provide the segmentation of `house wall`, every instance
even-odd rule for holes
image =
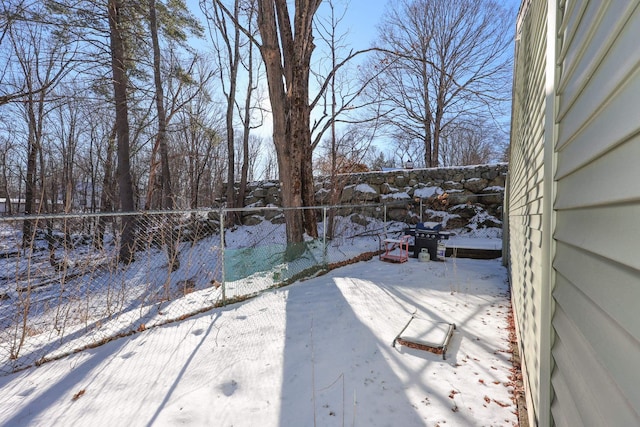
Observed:
[[[513,100],[511,153],[508,193],[509,254],[514,318],[517,328],[524,382],[528,391],[527,395],[528,413],[532,419],[538,418],[540,413],[541,378],[541,329],[549,326],[544,324],[541,317],[543,301],[542,286],[543,257],[544,171],[545,126],[546,44],[546,2],[535,1],[527,7],[522,7],[518,22],[515,58]]]
[[[9,205],[11,205],[11,215],[24,213],[25,207],[25,203],[24,199],[14,199],[0,198],[0,215],[8,215],[9,209]]]
[[[553,296],[556,305],[553,321],[556,337],[552,352],[556,364],[551,377],[555,396],[552,404],[552,415],[557,425],[576,425],[575,418],[582,425],[640,425],[640,371],[634,367],[640,359],[640,230],[640,166],[640,16],[639,1],[567,2],[558,30],[559,42],[556,115],[557,137],[555,142],[557,195],[554,204],[557,224],[554,236],[557,244],[554,262],[556,281]]]
[[[519,20],[514,96],[509,205],[511,272],[514,306],[526,368],[531,419],[534,424],[566,426],[585,425],[627,426],[640,424],[640,370],[636,369],[640,354],[640,317],[637,305],[640,300],[640,184],[640,107],[640,1],[589,2],[548,0],[548,10],[540,1],[523,2]]]

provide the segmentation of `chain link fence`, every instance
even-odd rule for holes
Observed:
[[[217,307],[225,305],[321,272],[379,250],[381,235],[402,231],[407,224],[387,219],[389,204],[303,208],[314,210],[318,220],[318,238],[306,237],[304,243],[287,245],[284,208],[259,208],[150,212],[131,214],[46,215],[0,218],[0,374],[6,374],[152,327],[181,319]],[[133,257],[126,263],[118,262],[123,223],[134,223]]]

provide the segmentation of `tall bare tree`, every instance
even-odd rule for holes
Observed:
[[[235,188],[235,134],[234,121],[237,98],[238,80],[241,58],[241,46],[245,43],[241,39],[241,27],[236,24],[240,22],[241,0],[233,0],[232,16],[227,16],[219,2],[213,1],[210,6],[208,2],[201,2],[201,7],[209,21],[213,23],[214,29],[211,36],[217,56],[219,77],[221,82],[221,86],[226,102],[226,127],[227,161],[227,180],[226,197],[227,207],[232,208],[236,207]],[[231,222],[236,222],[240,216],[233,213],[226,218]]]
[[[155,102],[158,128],[156,138],[156,143],[154,147],[159,147],[161,171],[159,180],[161,205],[162,209],[174,209],[176,205],[171,180],[171,172],[169,162],[169,152],[167,140],[167,129],[169,118],[165,106],[165,93],[162,80],[161,65],[162,60],[159,34],[158,3],[154,0],[148,0],[149,31],[151,40],[153,56],[153,70],[155,94]],[[164,14],[166,22],[174,31],[166,31],[171,39],[185,43],[187,36],[183,29],[189,29],[193,33],[199,35],[202,30],[188,11],[183,1],[172,1],[169,8],[160,2],[160,10],[169,12]],[[180,264],[177,252],[178,236],[175,235],[173,221],[169,220],[163,229],[164,238],[167,248],[169,270],[173,271],[179,268]],[[153,183],[150,178],[150,190],[153,191]]]
[[[273,139],[277,154],[284,207],[296,208],[313,205],[315,196],[313,182],[310,122],[309,83],[311,56],[315,47],[313,33],[313,20],[322,0],[297,0],[292,22],[287,0],[258,0],[258,25],[262,41],[260,49],[265,64],[273,121]],[[302,243],[304,230],[312,237],[318,236],[316,216],[314,210],[306,210],[303,215],[302,210],[290,209],[285,211],[287,227],[287,240],[291,243]]]
[[[110,131],[105,137],[105,148],[102,159],[103,167],[103,174],[101,186],[100,201],[100,207],[102,212],[111,212],[114,210],[116,190],[115,189],[115,183],[113,169],[114,154],[116,145],[116,136],[117,130],[114,122]],[[94,246],[98,249],[103,249],[103,244],[105,231],[107,224],[107,217],[101,216],[98,221],[93,241]]]
[[[129,79],[127,73],[127,52],[125,28],[126,24],[123,0],[108,0],[107,6],[110,34],[111,65],[113,80],[113,88],[115,107],[115,122],[117,142],[117,157],[118,161],[117,172],[119,187],[120,205],[123,212],[130,213],[134,211],[134,199],[130,160],[130,136],[128,102]],[[136,217],[126,214],[122,219],[122,228],[119,253],[120,262],[128,263],[133,262],[135,253],[135,245]]]
[[[321,88],[311,105],[317,113],[312,128],[312,149],[316,150],[322,140],[326,143],[319,154],[319,166],[324,168],[324,173],[330,176],[330,193],[328,201],[330,205],[338,205],[342,190],[347,181],[345,176],[339,177],[339,174],[354,172],[363,167],[362,160],[371,143],[380,117],[373,108],[365,108],[371,106],[370,101],[363,100],[362,94],[373,78],[360,82],[350,76],[355,71],[350,69],[349,62],[355,56],[368,51],[348,51],[345,56],[347,41],[347,34],[340,34],[339,29],[346,10],[341,13],[333,0],[327,0],[325,4],[329,12],[316,20],[316,32],[328,55],[328,67],[323,71],[314,71],[318,84]],[[333,238],[335,210],[331,209],[327,219],[327,235]]]
[[[160,38],[161,33],[165,35],[169,42],[176,42],[182,45],[186,43],[189,34],[196,36],[202,36],[202,28],[188,10],[183,0],[174,0],[166,4],[161,1],[148,0],[148,10],[149,32],[152,49],[152,64],[155,95],[154,99],[157,117],[157,132],[154,147],[152,151],[152,165],[150,173],[148,194],[152,196],[158,186],[159,194],[155,199],[159,199],[160,203],[153,203],[154,197],[147,197],[146,206],[151,207],[169,209],[176,208],[171,180],[171,171],[169,163],[169,150],[167,142],[167,134],[170,118],[174,114],[178,104],[174,98],[170,107],[171,111],[167,111],[163,81],[167,76],[162,73],[162,57]],[[159,153],[160,174],[155,173],[155,163],[156,153]],[[176,71],[180,70],[179,64],[169,61]],[[173,95],[180,96],[179,90]],[[195,57],[191,64],[195,65]],[[167,53],[171,54],[170,48]]]
[[[261,67],[261,62],[256,59],[253,43],[249,43],[246,50],[246,54],[242,61],[242,65],[246,72],[246,85],[244,105],[239,113],[242,126],[242,160],[240,170],[240,180],[237,197],[236,206],[240,206],[244,207],[244,201],[247,190],[250,169],[255,162],[255,155],[252,155],[251,146],[251,142],[259,143],[259,140],[253,137],[251,133],[253,129],[261,127],[263,123],[263,111],[254,105],[260,103],[260,98],[257,90]],[[250,7],[247,12],[248,31],[255,37],[254,25],[256,10],[255,0],[251,0]],[[258,111],[259,119],[254,124],[254,111]]]
[[[43,208],[46,197],[45,192],[43,162],[37,163],[42,157],[45,130],[44,123],[49,112],[50,96],[55,86],[73,59],[73,52],[67,40],[56,36],[51,27],[34,22],[23,20],[20,25],[10,25],[2,35],[6,40],[11,53],[11,61],[6,66],[10,71],[11,81],[4,81],[2,86],[15,88],[14,93],[6,98],[7,102],[20,98],[20,109],[27,127],[26,146],[25,201],[25,215],[34,214]],[[23,222],[23,247],[31,246],[35,224],[29,219]],[[22,11],[23,15],[33,15],[44,12],[41,5],[35,5],[27,11]]]
[[[316,122],[313,127],[314,135],[312,140],[310,112],[327,100],[327,89],[331,84],[336,72],[356,56],[370,50],[351,52],[345,57],[333,64],[333,69],[329,70],[321,81],[319,92],[311,102],[309,86],[311,71],[311,58],[315,48],[313,22],[322,0],[296,0],[292,16],[287,0],[257,0],[259,40],[241,24],[222,0],[214,0],[227,17],[248,37],[258,46],[264,63],[273,120],[273,138],[282,188],[283,204],[287,208],[296,208],[316,205],[313,181],[312,152],[322,139],[322,134],[331,128],[331,123],[339,112],[351,108],[350,101],[356,98],[357,91],[341,101],[341,106],[325,116],[323,121]],[[315,210],[286,209],[287,240],[292,243],[302,242],[304,232],[313,237],[317,237],[317,216]]]
[[[257,8],[256,0],[233,0],[232,5],[227,8],[219,1],[201,1],[200,5],[210,25],[210,33],[219,66],[218,72],[226,105],[226,137],[228,157],[226,199],[227,208],[243,207],[250,164],[249,142],[252,130],[262,124],[262,120],[254,121],[255,104],[259,101],[256,96],[260,62],[256,60],[253,41],[257,38],[256,22]],[[226,219],[230,222],[239,222],[243,216],[232,212]],[[236,137],[238,117],[241,127],[240,138]],[[238,190],[236,194],[235,184],[238,172],[240,174]],[[241,147],[236,147],[238,140],[242,141]],[[243,82],[245,86],[244,94],[242,91]]]
[[[318,38],[319,49],[327,56],[318,60],[321,65],[316,67],[312,71],[319,89],[311,103],[311,107],[314,111],[314,120],[312,126],[312,147],[314,151],[329,132],[332,142],[340,125],[356,125],[362,130],[367,129],[368,133],[375,132],[380,116],[380,111],[376,110],[377,103],[362,96],[366,89],[375,79],[375,74],[367,79],[360,81],[352,77],[357,74],[356,64],[353,58],[379,49],[372,48],[355,51],[348,48],[349,33],[341,31],[346,11],[338,8],[335,0],[325,0],[324,13],[316,18],[314,31]]]
[[[161,205],[162,209],[172,209],[174,206],[174,201],[171,184],[171,178],[168,160],[167,134],[167,116],[164,103],[164,90],[162,82],[161,67],[161,57],[157,15],[156,0],[148,0],[149,31],[151,36],[153,57],[153,71],[155,91],[155,101],[158,127],[156,140],[156,144],[159,148],[161,169],[160,179]],[[153,187],[153,183],[150,183],[150,187]]]
[[[260,40],[256,39],[235,17],[236,15],[220,0],[214,0],[227,17],[248,37],[258,46],[264,63],[273,120],[273,140],[277,155],[284,206],[290,209],[285,210],[287,242],[292,243],[302,243],[305,230],[311,236],[317,236],[316,213],[312,210],[303,211],[298,208],[315,204],[312,171],[312,159],[310,121],[309,82],[311,58],[314,49],[313,20],[322,0],[296,0],[293,20],[287,0],[257,0],[258,9],[257,20]]]
[[[208,90],[204,87],[200,87],[196,92],[198,96],[192,97],[186,107],[178,112],[175,125],[176,130],[175,134],[181,151],[184,155],[180,157],[178,170],[182,170],[184,178],[183,192],[189,208],[196,209],[206,203],[206,206],[211,206],[213,199],[218,196],[216,185],[221,182],[224,170],[224,145],[218,130],[219,122],[224,120],[218,111],[212,111]]]
[[[511,47],[513,32],[511,26],[513,11],[506,9],[501,3],[491,0],[400,0],[391,4],[379,28],[380,52],[367,68],[381,73],[371,92],[382,96],[385,110],[389,113],[386,122],[392,135],[409,143],[418,143],[422,148],[424,166],[433,167],[439,164],[441,136],[449,126],[461,117],[480,116],[490,117],[504,107],[510,95]]]

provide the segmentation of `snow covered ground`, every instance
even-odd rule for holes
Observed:
[[[150,329],[0,379],[0,425],[114,426],[181,425],[206,426],[473,426],[500,426],[517,424],[509,376],[511,372],[507,320],[510,305],[506,271],[499,260],[448,259],[444,262],[420,262],[412,258],[404,264],[388,264],[375,259],[336,269],[323,276],[265,292],[253,299],[207,312],[185,320]],[[390,344],[414,312],[420,319],[457,324],[445,361],[439,355]]]
[[[394,221],[387,222],[354,214],[348,217],[336,217],[334,239],[308,239],[303,253],[294,260],[285,262],[286,236],[284,224],[273,224],[265,220],[258,226],[239,226],[225,231],[223,252],[220,235],[208,235],[194,242],[185,237],[178,247],[179,269],[170,272],[165,250],[153,244],[154,238],[142,239],[149,246],[137,253],[135,261],[127,266],[117,264],[115,239],[109,237],[103,250],[95,250],[87,233],[70,234],[70,246],[54,245],[54,258],[61,263],[53,263],[42,232],[33,251],[19,251],[22,229],[17,222],[12,225],[0,222],[0,240],[5,245],[0,250],[0,375],[16,371],[37,363],[66,355],[133,332],[186,317],[232,301],[262,292],[294,277],[307,276],[328,264],[342,263],[379,249],[382,236],[398,237],[406,228],[408,224]],[[493,248],[501,245],[501,229],[479,227],[482,215],[477,215],[467,228],[452,231],[452,239],[444,241],[459,247]],[[146,229],[157,229],[157,221],[147,225]],[[65,234],[57,233],[61,242]]]
[[[479,249],[490,250],[498,250],[502,249],[502,230],[495,228],[491,228],[487,229],[483,229],[466,231],[457,231],[448,239],[442,241],[446,247],[457,248]]]

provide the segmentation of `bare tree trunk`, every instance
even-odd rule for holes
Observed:
[[[226,192],[227,208],[235,208],[235,133],[233,125],[233,119],[235,104],[235,96],[234,94],[233,99],[229,99],[227,103],[226,120],[227,156],[227,183]],[[235,94],[236,88],[237,72],[237,62],[233,68],[229,92]],[[236,212],[230,212],[227,216],[228,225],[236,223],[239,216]]]
[[[424,128],[424,133],[423,138],[425,166],[429,168],[429,167],[433,167],[433,163],[432,158],[433,158],[432,151],[432,138],[430,125],[426,124]]]
[[[23,248],[28,248],[32,246],[33,242],[33,229],[34,225],[33,220],[28,219],[28,216],[35,213],[36,181],[37,156],[38,150],[38,142],[36,139],[34,125],[30,123],[29,127],[27,157],[27,167],[25,179],[25,215],[27,218],[23,223]],[[33,109],[30,103],[27,108]],[[31,112],[29,121],[31,122]]]
[[[155,0],[149,0],[149,19],[153,53],[153,62],[155,93],[155,98],[158,124],[157,143],[159,147],[161,170],[161,208],[169,210],[174,209],[175,205],[171,184],[167,140],[167,117],[164,105],[164,93],[162,83],[160,66],[161,64],[161,59],[156,11],[156,4]],[[167,218],[167,223],[163,228],[163,241],[167,247],[168,267],[169,271],[174,271],[178,269],[180,265],[177,248],[178,237],[174,232],[174,221],[170,214]]]
[[[238,25],[232,25],[233,32],[231,32],[221,5],[213,1],[213,16],[209,16],[213,21],[223,42],[220,46],[216,44],[219,52],[218,61],[220,65],[220,77],[224,94],[226,99],[226,111],[225,115],[226,123],[227,160],[227,177],[226,198],[227,208],[236,208],[235,177],[235,141],[234,116],[236,105],[236,97],[240,59],[240,29]],[[231,19],[237,23],[240,15],[240,0],[235,0]],[[226,217],[228,225],[239,222],[240,214],[231,211]]]
[[[337,144],[336,125],[335,121],[337,104],[336,95],[336,75],[334,72],[330,79],[331,103],[331,113],[332,117],[331,126],[331,147],[330,180],[331,184],[329,202],[333,207],[337,204],[339,193],[337,178]],[[332,69],[336,68],[336,58],[335,19],[333,4],[330,3],[332,15],[332,30],[330,34],[331,38],[331,51]],[[327,236],[332,239],[335,232],[335,209],[330,209],[326,224],[324,224]]]
[[[431,98],[429,88],[429,82],[428,78],[430,71],[429,63],[424,61],[420,64],[421,68],[421,77],[422,85],[421,100],[423,105],[422,107],[425,113],[422,118],[424,152],[425,164],[426,167],[433,167],[433,148],[432,125],[432,121]],[[426,47],[422,45],[422,52],[423,57],[427,57]]]
[[[436,110],[434,124],[433,139],[432,162],[432,167],[439,167],[440,143],[441,135],[442,135],[444,115],[444,102],[442,98],[438,98],[436,101]]]
[[[2,169],[2,174],[3,182],[2,189],[5,196],[5,211],[6,215],[11,216],[12,214],[12,210],[11,195],[9,189],[8,163],[7,160],[7,152],[5,151],[0,153],[0,162]],[[18,213],[20,203],[18,200]]]
[[[183,132],[183,138],[188,144],[187,170],[189,183],[189,207],[195,210],[198,206],[198,195],[200,184],[197,173],[197,164],[198,152],[195,141],[196,141],[197,135],[195,131],[195,126],[196,120],[191,114],[188,117],[188,126],[185,126]]]
[[[313,191],[311,160],[310,111],[309,100],[309,76],[311,54],[314,48],[312,29],[312,19],[320,4],[320,0],[301,0],[296,2],[294,25],[292,29],[286,0],[259,0],[258,24],[263,43],[260,48],[265,64],[273,117],[273,138],[278,160],[283,202],[284,208],[299,208],[310,202]],[[317,224],[314,219],[315,213],[307,212],[308,216],[298,209],[287,209],[285,213],[287,228],[287,239],[289,243],[302,243],[305,225],[310,236],[317,235]],[[303,214],[306,219],[303,224]]]
[[[45,182],[45,160],[41,144],[39,144],[38,154],[38,158],[40,165],[39,171],[40,175],[40,182],[42,183],[42,187],[40,201],[40,213],[54,213],[56,200],[55,189],[57,186],[56,178],[49,180],[48,184],[51,186],[51,208],[49,205],[49,199],[47,196],[47,192]],[[56,258],[53,231],[53,221],[50,219],[46,219],[46,235],[47,249],[49,253],[49,262],[52,267],[59,269],[60,264]]]
[[[113,188],[114,187],[112,178],[113,168],[113,154],[115,146],[116,132],[116,126],[114,124],[108,140],[104,166],[104,174],[102,182],[102,189],[100,202],[101,212],[113,212],[113,202],[112,202],[114,193]],[[93,243],[96,249],[102,249],[107,220],[106,216],[99,216],[98,223]]]
[[[302,170],[303,206],[316,206],[315,193],[315,188],[313,179],[312,158],[312,151],[310,148],[303,151]],[[305,231],[311,238],[318,238],[318,232],[317,227],[318,217],[316,209],[306,209],[303,213]],[[309,131],[309,141],[311,136]]]
[[[159,143],[160,142],[157,136],[150,155],[150,161],[149,174],[147,186],[147,191],[144,208],[146,210],[158,209],[161,205],[162,193],[162,188],[161,173],[157,173],[160,166],[158,159]]]
[[[126,213],[134,211],[133,187],[130,164],[128,109],[127,91],[128,83],[125,61],[125,45],[122,24],[123,0],[108,0],[108,9],[111,50],[111,64],[113,76],[114,96],[116,111],[116,124],[118,167],[118,179],[121,210]],[[125,214],[122,218],[122,230],[119,253],[119,260],[127,264],[134,260],[135,244],[136,218]]]
[[[29,131],[29,144],[27,165],[25,207],[25,214],[33,213],[41,213],[43,203],[46,199],[44,175],[44,165],[42,159],[42,144],[45,91],[38,92],[38,99],[34,99],[34,95],[29,95],[26,108]],[[23,247],[32,247],[35,233],[34,225],[38,223],[31,220],[26,220],[23,224]],[[40,169],[40,181],[42,188],[42,192],[39,197],[38,212],[36,210],[38,173],[38,155],[40,155],[41,162]],[[29,91],[33,87],[32,76],[27,76],[26,81]]]
[[[245,98],[243,125],[243,155],[240,181],[236,206],[240,207],[244,207],[244,201],[246,193],[250,160],[249,145],[251,126],[252,99],[255,88],[254,75],[254,63],[253,58],[254,52],[252,43],[248,46],[247,83],[247,88]],[[249,18],[250,23],[253,16],[252,13]]]

